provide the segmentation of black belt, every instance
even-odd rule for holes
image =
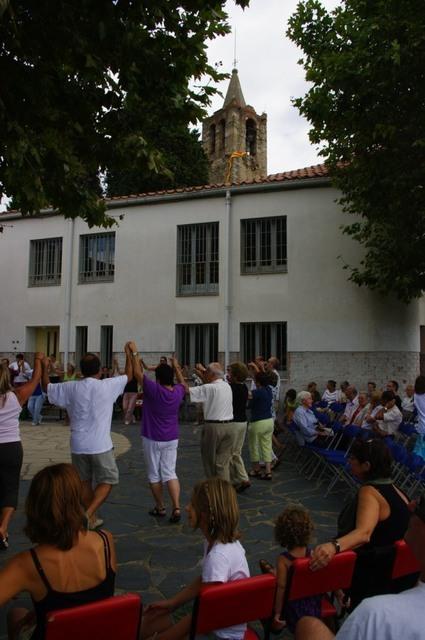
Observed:
[[[226,423],[230,423],[234,421],[233,419],[229,420],[204,420],[204,423],[219,423],[221,424]]]

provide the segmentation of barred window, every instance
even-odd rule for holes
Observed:
[[[113,353],[113,326],[109,325],[101,326],[100,355],[101,365],[109,368],[112,367]]]
[[[80,236],[79,278],[80,283],[103,281],[114,281],[115,245],[115,232],[110,233],[90,234]]]
[[[30,252],[29,285],[31,287],[42,286],[61,285],[62,245],[62,238],[48,238],[50,239],[30,240]]]
[[[214,362],[218,360],[218,324],[184,324],[176,326],[176,349],[179,360],[182,364],[192,366],[198,362],[203,363]]]
[[[254,219],[241,220],[241,270],[242,274],[256,273],[266,273],[287,272],[287,239],[286,216]]]
[[[75,361],[77,366],[79,367],[82,357],[87,353],[88,347],[88,326],[76,326],[76,334],[75,357]]]
[[[218,293],[219,273],[219,222],[178,226],[177,249],[177,295],[209,295]]]
[[[272,356],[278,357],[280,364],[280,368],[284,371],[287,367],[287,326],[286,322],[261,323],[241,323],[241,357],[244,362],[249,362],[255,359],[256,356],[261,355],[267,359]]]

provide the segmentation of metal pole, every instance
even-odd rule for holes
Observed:
[[[71,315],[72,317],[71,309],[72,297],[73,275],[73,264],[74,242],[75,220],[73,217],[69,222],[68,255],[66,275],[65,304],[64,345],[64,369],[66,372],[66,367],[69,359],[71,326]]]
[[[224,325],[223,338],[225,369],[226,369],[230,362],[230,350],[229,346],[230,340],[230,317],[231,307],[230,303],[231,269],[231,257],[230,253],[231,245],[231,194],[230,190],[227,190],[225,200],[225,213],[224,236],[224,260],[223,264],[224,280]]]

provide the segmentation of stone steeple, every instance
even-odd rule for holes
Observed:
[[[223,105],[223,110],[230,106],[229,105],[233,103],[241,107],[245,107],[246,105],[239,79],[238,73],[235,67],[232,71],[232,75]]]
[[[202,137],[204,149],[210,164],[209,179],[210,184],[227,182],[232,183],[238,183],[258,178],[264,178],[267,174],[267,114],[258,115],[253,107],[246,104],[239,79],[237,69],[233,69],[231,78],[222,108],[217,111],[203,122]]]

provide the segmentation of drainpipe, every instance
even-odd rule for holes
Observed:
[[[230,296],[231,266],[231,257],[230,253],[231,245],[231,228],[230,224],[231,216],[231,193],[229,189],[226,191],[225,202],[224,240],[224,262],[223,266],[224,278],[224,325],[223,338],[225,371],[230,362],[229,344],[230,332],[230,311],[231,313]]]
[[[71,325],[71,310],[73,277],[73,264],[74,242],[75,220],[73,217],[69,222],[68,227],[69,232],[68,233],[69,240],[67,265],[65,287],[65,313],[64,336],[64,362],[63,362],[65,370],[69,360]]]

